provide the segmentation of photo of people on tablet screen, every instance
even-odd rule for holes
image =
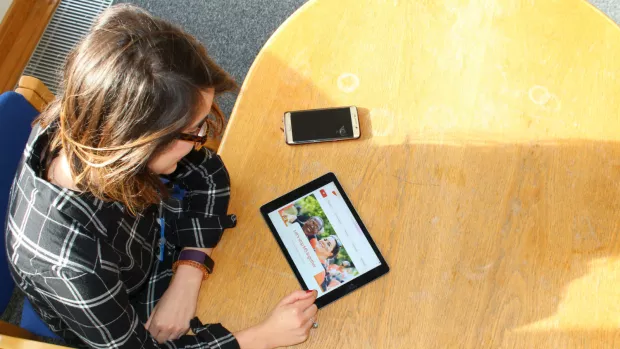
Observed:
[[[320,262],[324,270],[315,275],[315,279],[323,291],[328,291],[339,286],[341,284],[359,274],[347,252],[316,198],[313,194],[311,194],[278,211],[286,226],[296,223],[300,225],[303,232]]]
[[[379,265],[379,261],[374,253],[360,228],[333,184],[325,186],[269,214],[270,218],[304,280],[309,288],[318,290],[319,294],[328,292],[353,279],[359,275]]]

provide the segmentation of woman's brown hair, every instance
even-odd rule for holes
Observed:
[[[195,121],[197,111],[203,101],[201,91],[212,87],[217,94],[237,89],[234,80],[209,57],[205,49],[195,38],[169,23],[153,16],[139,8],[124,4],[111,7],[103,13],[93,25],[89,33],[72,51],[67,58],[63,72],[60,95],[35,121],[44,127],[57,124],[48,149],[48,159],[63,150],[69,162],[72,176],[78,189],[103,200],[120,202],[131,212],[135,214],[151,204],[157,203],[167,194],[158,175],[150,172],[147,166],[148,159],[171,144],[183,129]],[[213,113],[217,116],[209,121],[217,137],[225,121],[220,113]]]

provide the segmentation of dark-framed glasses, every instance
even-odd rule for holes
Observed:
[[[205,118],[201,123],[198,132],[194,134],[186,133],[180,133],[177,139],[181,140],[194,143],[195,150],[199,150],[204,147],[206,147],[207,143],[209,140],[210,131],[210,127],[215,122],[211,120],[212,113],[216,123],[217,122],[221,122],[225,119],[222,112],[218,105],[214,101],[211,111]]]

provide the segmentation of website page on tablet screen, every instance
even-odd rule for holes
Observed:
[[[316,289],[320,296],[346,283],[379,266],[380,261],[348,207],[334,183],[332,182],[307,195],[268,214],[280,237],[298,270],[309,289]]]

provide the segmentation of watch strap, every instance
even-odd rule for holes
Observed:
[[[206,253],[196,250],[191,250],[186,249],[181,252],[178,259],[179,261],[186,260],[194,261],[204,265],[208,273],[211,274],[214,268],[214,263],[213,259],[209,257]]]

